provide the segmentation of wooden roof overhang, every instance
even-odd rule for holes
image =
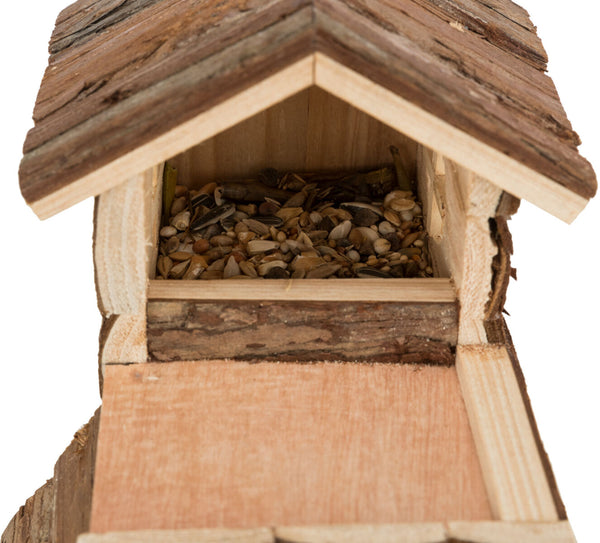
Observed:
[[[551,79],[545,73],[547,56],[526,11],[506,0],[80,0],[60,13],[50,44],[50,57],[34,110],[35,127],[27,134],[20,171],[21,191],[38,216],[46,218],[90,196],[100,194],[140,172],[224,130],[309,86],[316,85],[427,146],[433,148],[516,196],[528,200],[566,221],[572,221],[596,191],[596,178],[591,166],[578,152],[579,138],[571,127]]]

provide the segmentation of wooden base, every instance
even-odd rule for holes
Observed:
[[[406,365],[317,363],[308,365],[214,361],[106,366],[103,411],[94,492],[91,531],[96,532],[148,529],[233,528],[255,528],[260,526],[443,521],[449,519],[480,520],[492,518],[454,368]]]

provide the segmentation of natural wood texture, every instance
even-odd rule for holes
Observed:
[[[147,361],[146,315],[146,313],[135,315],[115,315],[103,321],[100,337],[100,343],[99,360],[101,369],[105,364],[118,363],[138,363]]]
[[[96,286],[100,311],[106,317],[117,314],[139,315],[144,313],[148,278],[155,264],[152,253],[157,244],[158,228],[156,202],[160,202],[158,195],[161,185],[161,168],[155,167],[104,193],[97,198],[94,217],[94,259]]]
[[[11,521],[2,535],[1,543],[75,543],[79,534],[89,531],[96,450],[100,413],[99,408],[90,421],[76,433],[72,442],[60,457],[55,465],[53,477],[28,500]]]
[[[395,524],[333,526],[275,527],[276,543],[362,543],[366,542],[373,543],[444,543],[446,539],[443,523],[416,523],[403,525]]]
[[[508,4],[491,7],[482,1],[425,2],[421,0],[382,1],[300,0],[238,1],[146,0],[134,4],[109,1],[90,9],[85,2],[76,4],[61,15],[50,47],[52,53],[34,111],[36,125],[28,135],[20,175],[23,194],[39,215],[48,216],[92,194],[99,194],[143,170],[198,143],[313,84],[328,91],[410,137],[437,150],[512,193],[525,198],[570,221],[597,190],[593,169],[577,152],[578,139],[566,117],[553,84],[545,74],[545,53],[525,12]],[[316,53],[315,71],[293,70],[293,79],[285,68]],[[271,97],[267,100],[258,88],[267,81]],[[230,110],[222,122],[212,113]],[[262,98],[248,101],[248,95]]]
[[[495,217],[502,192],[499,188],[462,167],[432,151],[423,147],[418,151],[418,182],[421,194],[424,194],[424,208],[426,215],[426,224],[431,225],[433,220],[435,231],[429,241],[435,268],[449,274],[454,280],[460,305],[459,344],[479,344],[488,342],[485,324],[489,309],[492,290],[494,260],[498,252],[498,242],[492,235],[489,219]]]
[[[150,281],[148,292],[148,299],[201,300],[248,300],[265,301],[269,300],[296,301],[335,301],[393,302],[440,303],[455,302],[456,292],[450,279],[352,279],[335,280],[325,279],[281,280],[243,280],[229,279],[209,281],[191,281],[185,282],[174,280],[165,281],[161,280]]]
[[[469,344],[481,344],[487,342],[485,323],[486,312],[491,295],[491,289],[493,274],[493,260],[499,250],[490,230],[490,217],[494,216],[502,191],[484,179],[474,178],[470,186],[469,204],[466,210],[466,223],[462,272],[462,281],[459,289],[460,311],[459,343],[464,345]]]
[[[50,479],[30,497],[14,516],[2,534],[0,541],[2,543],[53,543],[52,532],[52,524],[54,516],[54,480]]]
[[[178,530],[174,531],[162,530],[147,530],[131,532],[119,532],[103,534],[86,534],[81,536],[76,543],[276,543],[272,528],[258,528],[246,530],[237,529]]]
[[[169,161],[178,169],[180,182],[196,187],[204,183],[220,179],[251,177],[264,168],[272,167],[282,171],[304,172],[358,170],[392,163],[392,156],[388,146],[393,145],[401,150],[405,166],[412,172],[415,168],[416,144],[405,136],[319,88],[313,86],[198,145]]]
[[[570,524],[566,521],[558,522],[479,522],[475,523],[467,522],[449,522],[447,536],[454,541],[460,541],[480,543],[576,543]]]
[[[358,361],[452,365],[458,333],[458,309],[456,303],[439,304],[320,302],[247,302],[152,300],[148,302],[148,352],[151,360],[161,362],[219,359],[301,362],[324,361]]]
[[[132,532],[118,532],[103,534],[85,534],[80,536],[76,543],[268,543],[457,543],[461,542],[478,543],[576,543],[569,522],[530,523],[488,522],[460,522],[452,521],[447,523],[429,523],[321,526],[281,527],[246,530],[209,529],[205,530],[147,530]]]
[[[491,519],[490,512],[454,368],[372,364],[285,364],[209,361],[192,363],[117,365],[106,367],[102,424],[98,446],[91,532],[145,529],[169,529],[349,523],[417,522],[458,518],[468,520]]]
[[[511,360],[505,347],[496,345],[464,346],[458,345],[456,356],[456,366],[477,449],[490,502],[495,519],[511,521],[558,521],[558,514],[547,476],[538,449],[519,385],[517,381]]]
[[[503,312],[508,288],[511,277],[516,278],[516,271],[511,265],[511,256],[513,252],[512,236],[508,226],[508,221],[514,213],[516,213],[520,205],[520,201],[507,193],[503,193],[493,219],[490,220],[490,226],[493,238],[496,244],[498,251],[493,261],[492,295],[486,308],[485,321],[486,334],[490,342],[498,341],[505,344],[505,338],[498,340],[494,336],[503,336],[497,332],[504,328]]]
[[[426,109],[421,109],[383,86],[378,85],[354,71],[318,52],[316,57],[315,80],[316,84],[379,120],[386,123],[409,136],[418,142],[438,151],[468,169],[489,180],[499,187],[516,196],[527,200],[567,222],[571,222],[587,203],[587,197],[583,197],[569,188],[555,183],[533,169],[462,131],[432,114]]]
[[[90,421],[76,433],[72,442],[56,463],[54,471],[54,500],[55,514],[53,526],[53,540],[57,543],[74,543],[79,535],[90,529],[90,519],[92,507],[92,496],[100,419],[100,409],[98,409]]]

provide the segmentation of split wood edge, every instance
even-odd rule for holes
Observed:
[[[35,213],[43,220],[93,195],[97,195],[117,186],[149,168],[225,130],[312,85],[316,85],[420,143],[437,151],[517,197],[525,199],[567,222],[572,222],[589,201],[548,178],[445,122],[321,53],[316,53],[307,56],[215,107],[67,186],[30,204]]]
[[[517,381],[508,351],[503,345],[458,345],[456,355],[456,367],[492,511],[494,518],[505,521],[546,522],[558,520],[558,513],[533,433],[520,388]]]
[[[76,543],[332,543],[422,543],[444,543],[450,541],[467,541],[474,543],[576,543],[568,520],[545,523],[471,522],[424,523],[389,525],[365,525],[261,528],[249,530],[237,529],[178,530],[170,531],[153,530],[134,532],[118,532],[103,534],[82,534]]]
[[[491,235],[489,219],[495,215],[502,192],[499,188],[486,180],[475,176],[471,171],[424,147],[419,145],[417,161],[419,191],[423,198],[426,225],[431,228],[430,245],[434,268],[439,273],[451,276],[455,283],[461,308],[460,313],[459,344],[487,344],[487,334],[485,328],[485,318],[493,280],[492,264],[498,248]]]

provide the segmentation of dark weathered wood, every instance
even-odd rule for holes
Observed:
[[[511,276],[516,279],[516,270],[511,265],[511,256],[513,252],[512,236],[508,226],[508,221],[519,207],[521,201],[504,192],[496,211],[496,216],[490,220],[491,233],[496,243],[498,251],[492,262],[493,273],[491,294],[484,318],[484,323],[489,342],[495,342],[504,343],[504,338],[496,333],[498,327],[502,328],[504,307],[508,288]]]
[[[203,43],[202,61],[192,65],[187,58],[188,68],[167,77],[158,84],[139,90],[135,83],[123,85],[121,80],[113,93],[104,98],[94,92],[106,84],[101,81],[93,85],[94,100],[103,101],[102,113],[95,116],[96,108],[88,112],[89,117],[83,122],[76,110],[84,104],[61,111],[58,124],[66,121],[68,126],[74,125],[59,137],[65,126],[51,127],[52,123],[49,119],[38,125],[40,131],[49,129],[52,136],[43,138],[46,143],[25,155],[20,167],[21,187],[24,196],[30,203],[52,193],[67,184],[64,179],[77,180],[132,150],[257,83],[282,67],[304,56],[311,38],[309,30],[311,18],[310,9],[304,9],[244,38],[242,31],[236,26],[229,28],[227,42],[239,39],[224,51],[217,50],[225,36],[211,33],[209,43]],[[148,68],[136,70],[135,78],[142,78]],[[164,73],[150,73],[150,79],[165,77]]]
[[[13,518],[2,535],[1,543],[75,543],[79,534],[89,531],[90,523],[92,494],[100,415],[99,408],[89,422],[76,432],[71,443],[59,458],[54,469],[54,476],[32,496]]]
[[[365,8],[362,1],[342,2],[335,0],[322,0],[322,8],[317,12],[319,50],[341,63],[441,118],[458,128],[586,198],[592,197],[596,190],[596,179],[590,164],[577,152],[578,136],[573,132],[552,82],[545,74],[511,55],[510,51],[500,51],[466,27],[461,31],[450,26],[451,20],[439,20],[425,15],[422,8],[414,7],[414,1],[399,2],[389,5],[381,1],[370,2],[371,10]]]
[[[86,1],[66,9],[60,17],[50,48],[53,53],[40,90],[34,113],[36,124],[27,137],[20,175],[23,194],[30,203],[49,195],[240,92],[305,55],[319,50],[363,75],[583,197],[592,197],[596,190],[595,175],[589,163],[577,153],[578,136],[573,132],[550,78],[544,73],[547,57],[526,12],[508,1],[452,0],[347,1],[335,0],[235,0],[199,2],[195,0]]]
[[[55,513],[53,529],[55,543],[75,543],[79,534],[89,531],[91,514],[94,474],[100,417],[100,409],[98,409],[90,421],[75,434],[73,441],[57,461],[54,471],[54,503]]]
[[[149,300],[147,317],[149,358],[154,361],[167,361],[217,359],[290,361],[310,362],[327,360],[412,363],[451,365],[454,361],[453,350],[457,340],[458,313],[456,303],[388,303],[272,302]]]
[[[37,490],[33,496],[26,501],[25,505],[20,508],[3,532],[0,543],[55,543],[52,534],[52,523],[54,515],[54,482],[51,478],[42,487]]]

